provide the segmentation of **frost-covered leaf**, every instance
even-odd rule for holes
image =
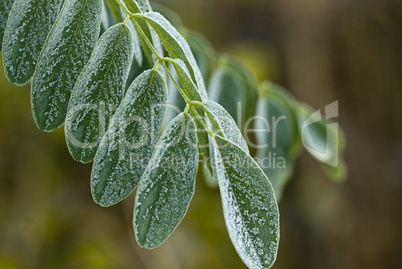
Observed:
[[[48,35],[57,16],[62,0],[16,0],[9,16],[6,29],[4,34],[3,45],[3,58],[5,73],[9,81],[18,85],[23,85],[29,82],[33,76],[38,58]]]
[[[217,67],[214,71],[209,82],[208,92],[211,100],[212,100],[222,105],[236,121],[242,127],[248,119],[254,115],[255,97],[257,86],[256,79],[251,71],[240,61],[233,57],[225,56],[220,59]]]
[[[209,99],[206,91],[202,75],[194,57],[188,44],[181,34],[160,14],[155,12],[151,12],[135,17],[136,20],[143,18],[150,24],[159,36],[166,48],[172,58],[176,58],[182,60],[185,64],[190,74],[193,81],[195,82],[204,101],[206,101]]]
[[[202,98],[199,91],[198,90],[196,85],[195,85],[187,68],[183,61],[179,59],[172,59],[173,65],[175,69],[181,86],[189,99],[193,101],[202,101]]]
[[[242,149],[249,154],[249,150],[246,142],[234,120],[226,110],[222,106],[217,103],[213,101],[209,101],[203,104],[207,110],[207,115],[208,113],[212,125],[214,129],[220,136],[224,137]]]
[[[98,41],[88,63],[79,77],[74,87],[71,97],[66,118],[65,131],[66,140],[70,153],[74,159],[85,163],[91,161],[94,156],[100,140],[109,125],[109,120],[120,103],[124,94],[125,83],[127,78],[133,55],[133,40],[131,31],[125,24],[116,24],[105,32]]]
[[[12,7],[15,0],[3,0],[1,1],[0,2],[0,53],[2,50],[2,43],[3,37],[7,22],[8,18],[10,12]]]
[[[196,127],[193,119],[188,115],[182,113],[176,117],[163,133],[157,145],[150,162],[144,173],[140,183],[135,202],[134,217],[133,221],[136,238],[140,246],[148,248],[155,248],[168,238],[184,217],[194,192],[195,184],[195,178],[197,170],[198,162],[197,140],[195,131]]]
[[[229,141],[216,135],[213,140],[214,151],[213,166],[217,175],[222,200],[224,216],[229,235],[236,250],[243,261],[250,268],[270,268],[273,264],[276,258],[279,241],[279,214],[277,204],[272,186],[268,179],[252,158],[240,148]]]
[[[243,149],[245,152],[249,154],[249,150],[247,144],[234,120],[226,110],[222,106],[217,103],[213,101],[209,101],[203,104],[207,110],[208,115],[211,123],[216,133],[232,142],[236,145]],[[210,144],[208,158],[206,159],[206,163],[204,163],[204,178],[206,179],[206,183],[211,187],[217,187],[217,179],[215,174],[210,167],[210,156],[213,156],[213,148]]]
[[[128,90],[122,102],[111,119],[109,127],[102,139],[94,159],[92,171],[91,183],[92,195],[95,202],[103,206],[110,206],[126,198],[134,189],[138,183],[150,159],[157,140],[163,117],[166,109],[167,93],[167,87],[163,77],[159,72],[150,70],[145,72],[138,76]]]
[[[69,99],[75,83],[84,67],[89,59],[99,35],[99,27],[102,9],[102,0],[71,0],[65,2],[62,10],[56,22],[49,35],[39,58],[33,79],[31,91],[31,100],[33,116],[37,125],[41,130],[48,131],[52,131],[61,126],[65,120]]]
[[[152,8],[148,0],[124,0],[128,9],[132,12],[135,13],[142,13],[151,12],[152,10]]]

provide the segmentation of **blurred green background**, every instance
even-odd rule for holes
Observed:
[[[185,25],[204,34],[212,43],[218,52],[227,52],[238,56],[253,68],[260,80],[270,79],[285,86],[299,99],[318,109],[339,99],[340,111],[339,122],[345,132],[347,139],[345,158],[349,168],[349,176],[346,182],[338,185],[330,182],[316,161],[306,153],[299,158],[294,176],[286,189],[280,206],[281,218],[281,241],[275,269],[305,268],[310,269],[353,269],[402,268],[402,260],[399,256],[402,248],[402,32],[402,0],[232,0],[160,0],[156,1],[173,9],[181,16]],[[142,250],[135,242],[131,224],[134,195],[117,205],[109,208],[101,208],[92,201],[89,184],[91,166],[74,162],[67,152],[62,129],[51,134],[43,133],[36,128],[30,112],[29,87],[17,87],[9,84],[0,71],[0,268],[109,268],[162,269],[245,268],[232,246],[225,229],[218,190],[206,187],[202,179],[198,178],[196,193],[186,217],[174,234],[160,247],[154,250]]]

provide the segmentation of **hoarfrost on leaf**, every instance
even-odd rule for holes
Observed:
[[[61,126],[64,122],[66,116],[69,99],[75,83],[84,67],[88,61],[95,45],[99,34],[102,8],[102,1],[98,0],[71,0],[65,2],[61,12],[50,33],[43,49],[40,55],[33,80],[31,91],[31,99],[33,116],[37,125],[41,130],[52,131]]]
[[[198,158],[196,130],[196,126],[194,120],[188,115],[181,113],[172,121],[163,133],[152,156],[151,160],[142,177],[137,194],[134,211],[134,218],[133,222],[136,238],[140,246],[148,248],[155,248],[165,241],[179,224],[185,215],[194,192],[196,175],[198,163]]]
[[[4,32],[7,24],[8,17],[14,2],[14,0],[4,0],[0,1],[0,53],[2,50],[2,44]]]
[[[3,44],[3,59],[5,74],[9,81],[18,85],[24,85],[30,81],[34,73],[36,64],[40,53],[45,43],[47,37],[57,16],[62,0],[16,0],[10,13],[4,35]]]
[[[92,161],[96,152],[100,140],[106,131],[109,124],[110,117],[112,116],[123,98],[125,85],[127,79],[133,56],[133,37],[129,28],[123,24],[116,24],[105,32],[101,37],[97,43],[89,61],[80,75],[74,87],[71,97],[66,118],[65,133],[68,148],[73,158],[84,163]]]
[[[217,103],[213,101],[209,101],[203,104],[207,110],[207,113],[211,115],[210,119],[213,127],[218,134],[224,137],[236,145],[249,154],[249,150],[247,144],[234,120],[228,112],[222,106]]]
[[[236,250],[243,261],[249,268],[270,268],[275,261],[279,242],[279,214],[277,204],[272,186],[267,178],[252,158],[240,148],[228,140],[214,135],[213,144],[214,150],[213,167],[217,176],[222,200],[225,222],[232,242]]]
[[[151,156],[158,137],[164,114],[166,109],[167,97],[167,87],[162,75],[157,71],[150,70],[140,74],[129,88],[126,95],[110,121],[110,125],[106,133],[103,137],[94,159],[91,180],[91,188],[94,201],[103,206],[109,206],[122,200],[128,196],[134,189],[138,183],[146,167]]]

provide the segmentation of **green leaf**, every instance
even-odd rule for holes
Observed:
[[[255,106],[255,96],[257,85],[254,76],[242,62],[233,57],[224,56],[220,60],[218,66],[213,73],[209,82],[209,92],[210,98],[223,106],[236,121],[240,126],[244,126],[247,120],[254,115],[253,109]]]
[[[177,72],[177,76],[180,82],[180,84],[188,98],[192,101],[202,101],[202,98],[199,91],[198,90],[196,85],[195,85],[187,68],[183,61],[179,59],[172,59],[173,66]]]
[[[157,71],[148,70],[138,76],[129,89],[127,93],[110,122],[110,126],[101,141],[99,147],[95,156],[92,170],[91,183],[92,194],[94,201],[102,206],[109,206],[119,202],[128,196],[134,189],[137,185],[150,159],[157,140],[163,117],[166,109],[167,95],[167,88],[166,83],[162,75]]]
[[[212,65],[215,59],[215,53],[213,48],[211,44],[204,36],[199,33],[195,31],[188,30],[186,29],[184,36],[188,43],[193,53],[197,63],[203,76],[204,81],[209,81],[212,69]]]
[[[272,82],[268,80],[261,82],[258,88],[258,93],[259,97],[264,98],[268,96],[274,95],[279,98],[281,98],[283,102],[285,102],[288,106],[293,107],[297,106],[298,102],[292,94],[282,86],[278,84]]]
[[[5,74],[9,81],[18,85],[24,85],[30,81],[34,73],[36,64],[40,53],[45,43],[47,37],[57,16],[62,0],[16,0],[10,13],[4,35],[3,44],[3,59]]]
[[[128,9],[132,12],[135,13],[142,13],[151,12],[152,10],[152,8],[148,0],[124,0]]]
[[[79,77],[74,87],[71,97],[66,118],[65,133],[68,148],[71,154],[74,159],[84,163],[89,162],[93,159],[99,143],[109,124],[109,120],[120,103],[124,94],[125,85],[133,56],[133,40],[131,31],[125,24],[118,24],[108,29],[101,37],[97,43],[94,51],[88,63]]]
[[[185,64],[190,74],[192,79],[195,83],[202,97],[205,101],[209,99],[206,91],[203,79],[201,72],[199,68],[188,44],[181,34],[160,14],[155,12],[145,13],[134,18],[135,20],[143,18],[150,24],[159,36],[166,48],[172,58],[176,58],[182,60]]]
[[[344,150],[345,139],[344,135],[338,124],[330,121],[331,116],[336,118],[337,114],[333,115],[332,114],[337,112],[337,102],[335,102],[326,106],[326,118],[321,115],[320,110],[316,111],[304,104],[299,104],[296,108],[299,129],[304,147],[313,157],[320,161],[324,170],[333,181],[337,182],[341,182],[345,180],[347,175],[347,168],[342,156],[343,148]]]
[[[299,131],[301,135],[304,147],[308,152],[320,162],[324,162],[329,164],[333,163],[334,167],[338,161],[339,155],[339,136],[337,123],[331,123],[322,116],[319,110],[315,111],[306,105],[301,104],[296,109],[298,114],[297,116]]]
[[[115,0],[104,0],[115,22],[118,23],[123,22],[123,17],[121,12],[120,7],[116,2]]]
[[[139,40],[144,51],[147,57],[149,62],[154,63],[156,58],[153,56],[153,52],[149,47],[146,39],[153,45],[156,50],[161,57],[163,56],[163,50],[160,39],[153,29],[150,29],[146,21],[142,18],[138,18],[136,19],[132,18],[131,20],[138,33]],[[151,12],[152,10],[148,0],[139,0],[141,1],[133,0],[125,0],[126,5],[129,11],[134,14],[137,13],[142,13]],[[145,34],[146,40],[141,34],[141,30]]]
[[[52,131],[63,125],[66,116],[69,99],[75,83],[89,59],[99,35],[102,6],[102,0],[71,0],[65,2],[62,10],[49,35],[39,58],[35,73],[33,78],[31,92],[31,100],[33,116],[39,129],[46,131]]]
[[[259,98],[257,102],[256,111],[255,128],[259,130],[256,134],[257,143],[258,147],[266,147],[275,148],[279,147],[283,149],[283,152],[290,155],[292,150],[297,142],[298,137],[297,124],[296,120],[291,108],[279,98],[274,95],[270,95],[263,98]]]
[[[176,117],[163,133],[158,143],[151,159],[150,163],[146,169],[140,183],[135,202],[134,217],[133,224],[137,241],[141,247],[154,248],[158,246],[166,240],[185,216],[188,207],[194,193],[195,185],[195,180],[198,163],[198,157],[196,132],[196,127],[193,119],[188,115],[182,113]]]
[[[257,162],[270,180],[274,188],[277,200],[280,201],[283,191],[293,172],[295,155],[295,149],[298,148],[299,138],[296,120],[292,108],[279,97],[273,93],[267,94],[259,98],[257,102],[256,115],[254,122],[254,127],[256,131],[256,142],[257,153],[256,151]]]
[[[214,151],[213,166],[218,177],[218,182],[222,200],[224,216],[229,235],[236,250],[243,261],[250,268],[270,268],[275,261],[277,253],[279,241],[279,214],[277,204],[272,186],[268,179],[255,162],[249,155],[237,146],[225,139],[215,135],[213,141]]]
[[[185,28],[182,21],[181,17],[174,11],[168,7],[166,5],[154,2],[153,1],[152,6],[153,11],[157,12],[161,14],[177,29],[178,29],[180,33],[182,29]],[[187,40],[186,36],[185,39]]]
[[[103,4],[102,13],[101,28],[100,35],[102,35],[107,29],[116,24],[115,20],[113,17],[112,13],[105,0],[102,0]]]
[[[15,0],[4,0],[0,1],[0,53],[2,50],[2,42],[7,23],[8,17]]]
[[[242,149],[249,154],[249,150],[247,144],[234,120],[226,110],[222,106],[217,103],[213,101],[209,101],[203,104],[207,111],[207,114],[214,129],[217,134],[227,139]],[[210,144],[209,150],[209,154],[205,160],[208,163],[204,163],[204,177],[208,186],[213,187],[217,187],[217,178],[214,172],[209,166],[210,162],[210,156],[213,156],[213,148]]]
[[[203,104],[207,110],[207,113],[214,129],[220,136],[224,137],[236,145],[249,154],[249,150],[246,142],[234,120],[226,110],[222,106],[217,103],[213,101],[209,101]]]
[[[256,107],[256,116],[267,121],[269,124],[270,131],[265,133],[259,132],[256,136],[258,144],[271,146],[272,143],[274,147],[281,147],[283,152],[294,157],[299,154],[301,145],[297,116],[295,109],[299,104],[292,95],[279,85],[276,84],[269,81],[264,81],[259,86],[258,90],[259,98]],[[266,123],[258,119],[255,121],[257,129],[267,129]]]

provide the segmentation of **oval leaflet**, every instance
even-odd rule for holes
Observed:
[[[130,87],[126,95],[111,120],[110,125],[106,133],[103,137],[94,159],[91,180],[91,188],[94,201],[103,206],[110,206],[126,198],[134,189],[137,185],[146,167],[151,156],[158,137],[164,114],[166,109],[167,95],[167,87],[163,77],[158,71],[149,70],[139,75]]]
[[[19,85],[24,85],[30,81],[34,73],[36,64],[40,53],[45,43],[48,34],[52,28],[52,26],[56,19],[62,0],[16,0],[10,13],[4,35],[3,44],[3,57],[4,69],[6,76],[10,82]]]
[[[102,1],[98,0],[71,0],[65,2],[62,10],[49,35],[39,58],[32,84],[31,95],[32,112],[36,123],[39,129],[46,131],[53,131],[63,124],[66,116],[69,99],[75,83],[84,67],[88,61],[95,45],[99,34],[102,9]]]
[[[195,180],[198,164],[198,158],[196,128],[194,120],[188,115],[181,113],[175,118],[163,133],[158,143],[148,166],[145,171],[136,196],[133,222],[136,238],[140,246],[148,248],[155,248],[165,241],[179,224],[185,215],[190,202],[194,193],[195,185]]]
[[[213,165],[214,171],[217,176],[222,202],[225,221],[231,240],[236,250],[243,261],[249,268],[270,268],[275,261],[279,242],[279,213],[277,204],[272,186],[268,179],[255,162],[250,156],[237,146],[225,139],[215,135],[213,141],[214,152]]]
[[[114,113],[121,101],[124,94],[125,85],[133,56],[133,38],[130,29],[124,24],[118,24],[108,29],[101,37],[97,43],[94,51],[88,63],[79,77],[74,87],[71,97],[66,118],[65,133],[68,148],[71,155],[74,159],[84,163],[92,161],[97,150],[100,139],[104,134],[109,124],[109,119]]]

